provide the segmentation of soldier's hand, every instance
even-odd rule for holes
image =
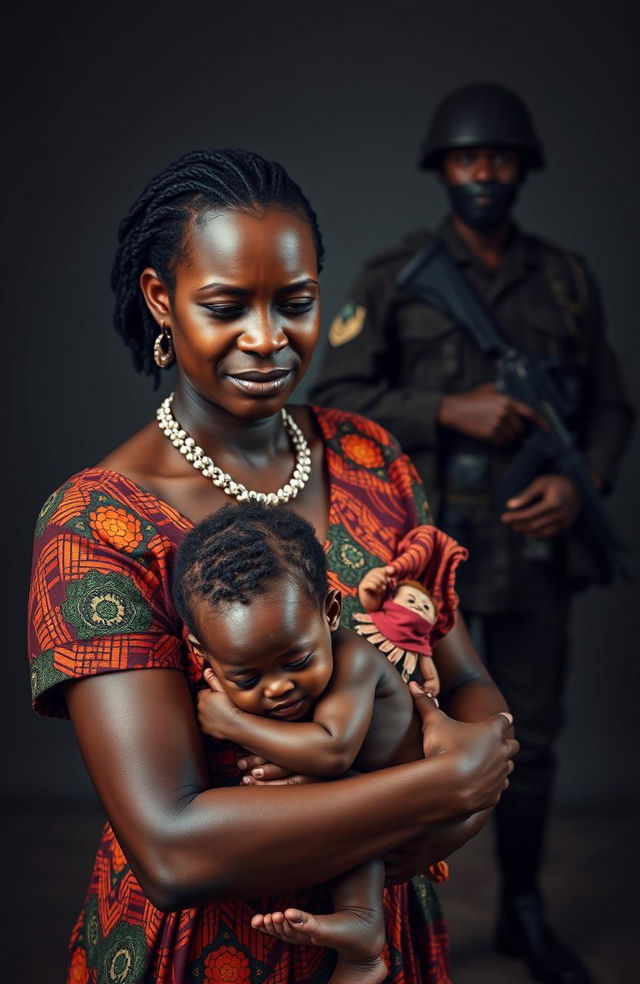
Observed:
[[[573,483],[565,476],[558,474],[548,474],[537,477],[520,493],[507,502],[507,511],[501,517],[502,522],[519,532],[534,538],[547,538],[558,535],[570,527],[577,517],[581,507],[580,497]]]
[[[443,398],[438,415],[438,421],[440,425],[496,445],[507,444],[521,436],[527,421],[542,427],[546,427],[545,422],[528,405],[497,391],[495,383],[488,383],[462,394],[448,394]]]

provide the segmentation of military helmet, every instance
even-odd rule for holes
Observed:
[[[542,145],[535,131],[529,111],[523,101],[512,91],[502,86],[493,84],[472,84],[454,91],[443,100],[435,112],[420,157],[420,167],[433,170],[439,166],[441,154],[446,151],[475,146],[500,146],[520,151],[523,155],[524,163],[527,168],[541,168],[545,166]]]

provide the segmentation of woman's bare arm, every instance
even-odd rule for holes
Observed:
[[[112,825],[146,894],[157,907],[168,910],[214,901],[294,891],[323,882],[337,874],[412,840],[426,827],[438,825],[454,816],[495,804],[504,786],[516,744],[504,740],[504,718],[462,729],[462,735],[443,736],[443,755],[372,774],[310,786],[262,788],[244,787],[210,789],[202,745],[186,680],[179,671],[154,669],[119,672],[86,678],[65,687],[69,709],[84,760]],[[435,715],[425,731],[438,735],[438,712],[427,707],[422,716]],[[474,767],[468,765],[472,748]]]
[[[434,646],[434,655],[441,683],[440,702],[447,714],[459,721],[471,722],[482,721],[499,712],[508,711],[507,704],[478,655],[469,634],[462,616],[458,610],[455,623],[450,632]]]

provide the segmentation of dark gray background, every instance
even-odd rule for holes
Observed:
[[[31,533],[39,506],[49,492],[73,472],[94,462],[150,418],[161,396],[133,372],[128,354],[110,326],[111,300],[108,283],[118,221],[148,178],[181,153],[203,147],[244,146],[280,160],[303,186],[319,215],[328,248],[322,283],[325,327],[365,257],[391,244],[405,231],[437,221],[445,208],[438,182],[414,168],[418,147],[433,107],[452,86],[479,80],[507,83],[527,98],[546,146],[551,167],[528,181],[517,213],[523,225],[584,254],[597,274],[632,395],[638,384],[637,288],[640,251],[638,246],[639,82],[631,4],[617,0],[511,2],[459,0],[428,2],[215,2],[104,4],[59,1],[14,4],[2,35],[6,118],[2,163],[7,201],[3,219],[2,298],[3,360],[7,361],[6,484],[11,498],[5,509],[4,675],[6,761],[1,792],[9,799],[85,800],[93,796],[68,725],[36,718],[29,709],[24,630]],[[610,590],[590,590],[576,605],[569,722],[562,744],[559,796],[564,803],[618,808],[638,800],[637,719],[637,589],[619,584]],[[639,463],[631,450],[612,504],[618,524],[635,539]]]

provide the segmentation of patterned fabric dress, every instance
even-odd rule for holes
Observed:
[[[192,524],[185,516],[118,473],[94,467],[76,474],[48,498],[37,520],[30,608],[29,640],[34,707],[40,714],[67,717],[61,682],[115,670],[171,667],[184,671],[194,695],[202,672],[182,644],[182,628],[171,602],[170,574],[175,549]],[[208,905],[167,913],[160,912],[145,897],[108,823],[97,853],[86,900],[71,937],[68,984],[303,984],[326,984],[336,955],[317,947],[292,947],[250,929],[251,914],[293,905],[324,913],[332,908],[327,890],[318,887],[292,896]],[[350,626],[357,605],[356,588],[365,570],[392,560],[403,537],[414,527],[429,520],[424,493],[411,463],[384,429],[363,418],[333,410],[313,408],[324,438],[330,485],[329,526],[325,545],[332,584],[344,593],[343,623]],[[446,928],[432,887],[426,879],[417,878],[386,891],[387,944],[384,956],[390,969],[389,984],[449,984]],[[207,739],[211,787],[239,783],[237,746]]]

